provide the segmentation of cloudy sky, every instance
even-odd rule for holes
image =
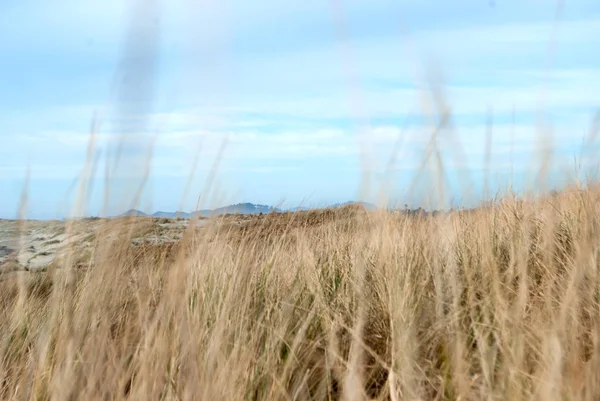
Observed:
[[[277,1],[273,0],[171,0],[167,1],[67,0],[52,2],[7,0],[0,7],[0,217],[15,217],[27,188],[26,216],[36,218],[56,218],[74,213],[113,214],[126,210],[141,184],[140,208],[146,211],[192,209],[243,201],[294,206],[302,203],[314,205],[358,199],[376,201],[383,192],[401,204],[421,205],[444,183],[444,198],[458,205],[480,201],[486,187],[491,194],[512,182],[523,189],[542,170],[542,185],[561,186],[577,166],[594,166],[594,144],[588,140],[600,102],[600,6],[596,0],[456,0],[452,1],[340,0]]]

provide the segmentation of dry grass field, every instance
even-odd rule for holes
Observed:
[[[600,246],[600,190],[588,186],[524,201],[508,197],[482,209],[418,215],[369,212],[357,207],[255,216],[230,216],[182,224],[164,219],[137,218],[67,222],[58,232],[65,246],[47,267],[24,270],[6,258],[0,279],[0,398],[50,400],[311,400],[600,400],[600,275],[598,269]]]

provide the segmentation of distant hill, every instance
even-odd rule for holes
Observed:
[[[119,217],[143,217],[148,216],[147,214],[141,211],[135,209],[131,209],[126,212],[120,215]]]
[[[221,215],[226,214],[247,214],[251,215],[256,214],[265,214],[273,212],[282,212],[282,210],[271,206],[265,205],[256,204],[248,203],[238,203],[240,204],[231,205],[219,208],[212,210],[202,210],[190,213],[192,217],[198,216],[205,217],[209,217]]]
[[[227,214],[239,214],[252,215],[273,213],[305,211],[313,209],[305,206],[294,207],[287,209],[280,209],[273,206],[249,203],[240,203],[214,209],[205,209],[196,211],[189,213],[181,211],[173,212],[158,211],[150,215],[135,209],[131,209],[118,217],[129,216],[167,218],[182,218],[187,219],[197,217],[202,217],[207,218]],[[349,201],[351,202],[339,203],[329,206],[332,207],[341,207],[351,205],[358,205],[363,206],[366,210],[371,211],[377,210],[377,207],[370,203]]]

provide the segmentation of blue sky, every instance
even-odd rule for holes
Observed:
[[[585,168],[594,162],[594,144],[580,145],[590,131],[600,98],[600,4],[594,0],[575,0],[562,3],[544,0],[486,1],[307,0],[300,2],[228,0],[219,2],[182,0],[129,2],[119,1],[64,0],[58,3],[8,0],[0,5],[0,166],[0,217],[15,217],[29,170],[27,217],[52,218],[73,214],[113,214],[126,210],[149,165],[149,177],[138,206],[145,211],[194,209],[199,201],[203,208],[243,201],[271,204],[321,204],[357,199],[376,201],[382,190],[402,204],[419,205],[431,199],[436,177],[419,173],[433,128],[443,111],[435,96],[442,96],[452,115],[452,128],[439,133],[439,145],[450,202],[467,205],[481,199],[486,175],[486,135],[488,116],[493,110],[489,191],[500,189],[512,178],[523,187],[539,168],[542,151],[551,151],[548,186],[561,186],[575,166],[574,155]],[[92,150],[87,154],[93,113],[99,121]],[[104,184],[108,170],[110,179],[108,196]],[[121,163],[113,166],[120,145]],[[76,181],[84,175],[86,188]],[[545,137],[539,141],[540,126]]]

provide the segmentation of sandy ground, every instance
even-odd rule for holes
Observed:
[[[19,270],[35,270],[44,269],[56,259],[73,250],[84,252],[92,247],[99,231],[102,227],[106,227],[107,220],[97,219],[85,219],[74,222],[56,221],[26,221],[4,220],[0,219],[0,272]],[[148,218],[137,224],[131,237],[132,243],[136,245],[147,243],[159,244],[178,241],[182,236],[189,222],[185,220],[153,219]],[[207,223],[205,219],[195,223],[201,226]]]

